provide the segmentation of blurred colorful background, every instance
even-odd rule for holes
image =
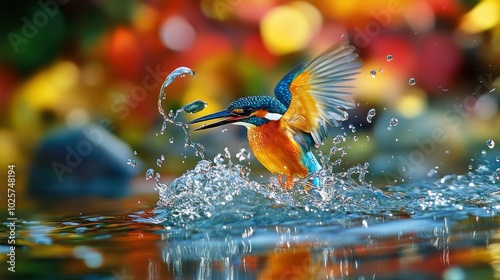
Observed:
[[[122,197],[132,193],[154,192],[154,184],[144,180],[144,171],[153,166],[166,182],[192,168],[199,158],[183,148],[184,134],[176,127],[168,128],[165,135],[158,135],[162,120],[157,110],[158,93],[164,78],[178,66],[188,66],[196,72],[196,76],[179,79],[168,88],[164,109],[174,110],[196,99],[204,100],[208,105],[203,114],[220,110],[240,96],[269,94],[282,76],[295,65],[318,54],[339,40],[347,40],[356,46],[364,63],[363,71],[355,82],[357,106],[343,126],[332,130],[331,136],[345,133],[347,152],[339,169],[369,161],[373,183],[379,187],[450,173],[460,174],[477,167],[478,161],[487,159],[494,163],[500,146],[499,86],[500,50],[500,0],[432,0],[346,1],[222,0],[176,1],[94,0],[82,1],[54,0],[2,2],[0,31],[0,163],[3,169],[10,164],[16,164],[18,199],[82,196]],[[227,146],[234,155],[247,145],[243,127],[195,133],[192,138],[206,146],[210,160]],[[269,175],[255,160],[249,164],[258,179],[266,181]],[[369,109],[376,109],[376,114],[370,123],[366,118]],[[166,158],[160,169],[155,162],[162,154]],[[332,145],[329,139],[321,149],[328,150]],[[126,163],[128,159],[137,161],[136,167]],[[397,126],[389,125],[391,118],[397,119]],[[199,115],[182,115],[186,120]]]

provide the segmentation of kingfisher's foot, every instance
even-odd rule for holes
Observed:
[[[283,174],[279,174],[277,177],[278,182],[282,189],[286,189],[286,186],[284,182],[283,183],[283,179],[284,175]]]
[[[285,182],[284,179],[284,174],[279,174],[277,177],[279,183],[281,187],[285,190],[290,190],[294,185],[293,181],[294,177],[294,175],[289,175],[286,180]]]
[[[294,175],[289,175],[286,181],[286,189],[289,190],[294,186],[293,179],[294,179]]]

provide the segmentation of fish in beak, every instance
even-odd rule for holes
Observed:
[[[202,126],[193,130],[194,131],[203,130],[220,126],[237,122],[247,118],[249,117],[244,115],[240,115],[224,110],[219,112],[218,112],[205,116],[196,119],[189,122],[188,123],[188,124],[192,124],[210,120],[222,118],[226,118],[217,122],[206,125],[202,125]]]

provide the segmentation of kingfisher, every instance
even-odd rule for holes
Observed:
[[[313,60],[299,64],[286,74],[278,83],[274,89],[275,97],[267,96],[248,96],[240,98],[230,103],[228,107],[224,110],[198,118],[189,122],[191,124],[218,119],[219,121],[199,127],[193,130],[203,130],[229,124],[240,125],[246,127],[249,146],[256,159],[273,174],[278,174],[278,181],[283,189],[292,189],[295,176],[304,177],[319,171],[321,167],[313,153],[313,148],[318,147],[327,137],[327,125],[338,126],[340,121],[346,120],[349,114],[344,110],[355,108],[355,103],[352,94],[353,86],[349,84],[360,71],[362,63],[354,47],[343,41],[333,45]],[[319,187],[319,179],[315,178],[312,183]]]

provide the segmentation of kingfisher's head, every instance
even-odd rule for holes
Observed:
[[[223,125],[233,123],[231,124],[242,125],[250,129],[251,128],[262,125],[271,121],[279,120],[287,110],[287,108],[275,98],[268,96],[250,96],[246,97],[243,97],[232,102],[225,110],[201,117],[189,122],[191,124],[214,119],[224,118],[224,119],[214,123],[202,126],[194,130],[200,130],[217,127]]]

